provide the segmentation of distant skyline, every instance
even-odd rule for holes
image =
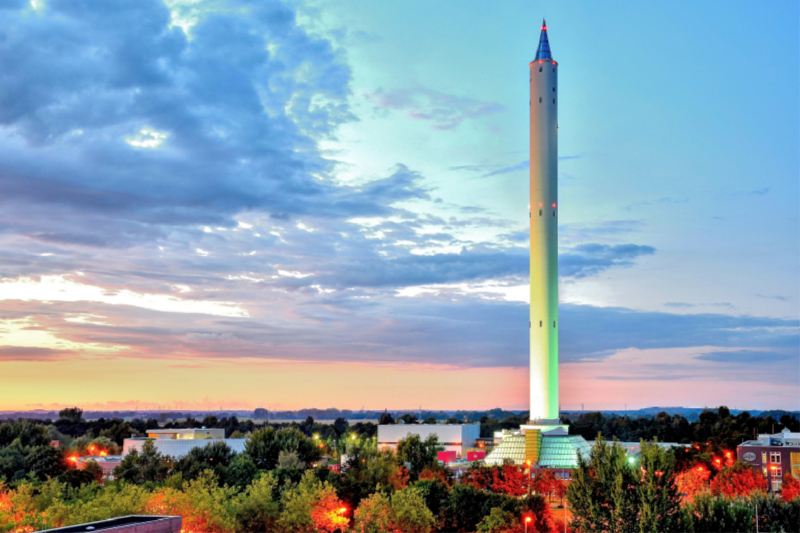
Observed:
[[[2,411],[81,405],[84,409],[191,408],[527,409],[528,349],[528,62],[534,58],[542,16],[546,17],[553,57],[559,63],[561,406],[566,410],[632,409],[657,405],[797,410],[800,396],[800,202],[799,6],[795,3],[556,3],[257,1],[109,1],[97,6],[36,0],[6,3],[0,10],[0,406]]]

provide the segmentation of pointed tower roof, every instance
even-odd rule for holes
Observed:
[[[543,60],[551,61],[553,60],[548,39],[546,22],[543,18],[543,24],[541,30],[539,43],[535,59],[534,61]]]

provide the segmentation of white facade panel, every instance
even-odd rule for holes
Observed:
[[[240,453],[244,451],[245,447],[246,439],[197,439],[193,440],[181,439],[155,439],[134,438],[130,439],[125,439],[123,445],[123,455],[127,455],[131,450],[135,449],[140,453],[146,440],[151,440],[154,444],[157,451],[163,455],[175,458],[181,458],[185,456],[193,449],[197,447],[201,447],[218,442],[224,442],[235,452]]]
[[[418,435],[423,441],[431,435],[436,435],[439,442],[443,447],[445,451],[455,451],[459,457],[466,457],[467,449],[476,447],[476,440],[480,435],[480,424],[462,424],[458,425],[446,424],[395,424],[391,425],[378,425],[378,448],[396,450],[397,442],[411,435]]]

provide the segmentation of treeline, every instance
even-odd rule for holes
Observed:
[[[596,440],[598,433],[607,439],[616,439],[626,442],[637,442],[641,440],[657,440],[661,442],[675,442],[679,443],[708,442],[733,449],[744,440],[754,439],[757,434],[773,433],[781,431],[784,427],[793,432],[800,432],[800,421],[796,416],[784,413],[777,420],[770,415],[755,417],[745,411],[733,416],[727,407],[723,406],[715,410],[703,410],[696,421],[691,422],[681,415],[662,412],[653,417],[630,418],[623,416],[605,416],[598,412],[581,414],[573,419],[563,419],[562,421],[569,424],[570,433],[582,436],[588,440]]]

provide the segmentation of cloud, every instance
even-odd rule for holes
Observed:
[[[232,317],[248,317],[248,311],[236,303],[181,299],[174,296],[161,294],[143,294],[128,290],[110,291],[104,288],[74,281],[64,276],[43,276],[37,280],[30,278],[4,279],[0,280],[0,300],[77,302],[81,301],[96,302],[111,305],[128,305],[162,312],[203,314]]]
[[[3,346],[0,346],[0,361],[45,361],[58,359],[62,356],[68,354],[72,354],[72,352],[47,348],[37,347]]]
[[[559,274],[566,277],[581,278],[596,275],[612,267],[623,267],[632,266],[638,257],[655,254],[654,247],[632,244],[610,245],[590,243],[575,246],[566,251],[559,254]]]
[[[679,308],[689,308],[696,307],[696,304],[687,303],[681,302],[669,302],[662,304],[666,307]]]
[[[708,352],[696,357],[696,360],[720,362],[735,364],[767,364],[777,362],[794,360],[800,364],[800,353],[795,348],[794,353],[784,353],[772,351],[744,350],[722,351]]]
[[[401,111],[410,119],[431,122],[431,128],[437,130],[450,130],[456,128],[466,119],[475,119],[482,116],[494,114],[504,110],[503,106],[496,102],[483,102],[473,98],[464,96],[458,96],[426,88],[419,87],[411,89],[399,89],[391,91],[380,89],[366,94],[367,98],[379,109]]]

